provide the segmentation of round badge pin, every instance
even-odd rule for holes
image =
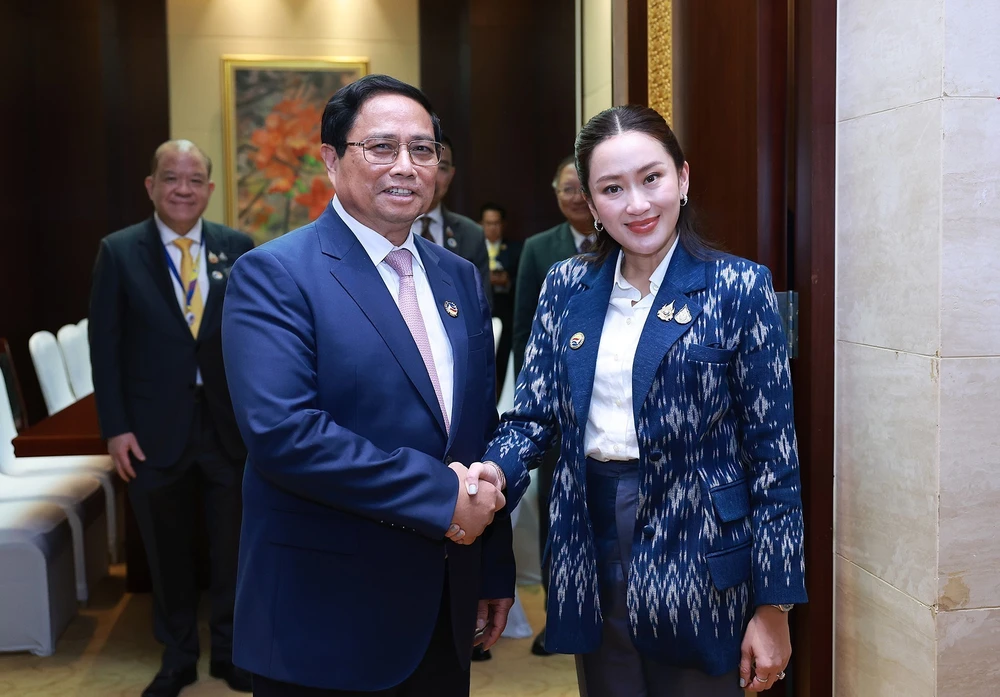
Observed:
[[[193,325],[196,319],[195,314],[192,312],[188,312],[186,315],[186,320],[189,325]]]
[[[574,333],[570,339],[569,345],[571,349],[576,350],[580,348],[584,343],[585,339],[585,335],[581,332]]]
[[[222,272],[220,271],[216,270],[212,272],[212,278],[216,280],[222,280],[224,276]]]
[[[448,237],[446,241],[447,246],[448,246],[453,249],[457,247],[457,242],[456,238],[452,237]]]
[[[454,318],[458,316],[459,312],[458,306],[454,302],[450,301],[444,301],[444,308],[448,315]]]

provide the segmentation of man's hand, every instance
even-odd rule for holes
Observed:
[[[467,482],[467,469],[459,463],[453,463],[448,467],[453,470],[458,478],[459,493],[453,518],[453,524],[446,535],[450,540],[460,544],[472,544],[493,520],[495,513],[506,505],[505,497],[497,488],[488,482],[482,482],[473,489]]]
[[[113,437],[108,440],[108,453],[112,458],[120,477],[126,482],[137,477],[130,460],[130,452],[140,461],[145,461],[145,456],[132,432],[128,432]]]
[[[513,598],[480,600],[478,605],[476,633],[473,645],[482,644],[483,650],[487,650],[495,644],[500,637],[507,623],[508,614],[514,602]]]
[[[758,607],[746,630],[741,649],[740,674],[740,684],[750,692],[761,692],[773,686],[774,682],[784,677],[784,671],[790,659],[791,647],[788,620],[788,615],[777,608],[769,605],[763,605]]]

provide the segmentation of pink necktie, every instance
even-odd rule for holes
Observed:
[[[419,350],[434,389],[444,421],[446,432],[451,428],[429,340],[417,299],[412,269],[413,257],[408,249],[399,249],[390,252],[384,260],[399,274],[399,288],[398,303],[399,309]]]

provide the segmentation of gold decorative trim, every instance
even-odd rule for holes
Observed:
[[[648,0],[647,11],[647,49],[648,71],[648,105],[662,115],[672,127],[672,0]]]

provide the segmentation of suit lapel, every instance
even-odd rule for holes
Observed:
[[[218,252],[222,251],[220,238],[215,234],[212,224],[203,220],[202,229],[202,252],[206,259],[206,271],[208,275],[209,291],[199,331],[198,340],[202,340],[215,331],[220,326],[216,319],[222,304],[225,285],[225,278],[216,279],[213,274],[222,263],[218,256]]]
[[[578,252],[574,238],[572,233],[570,224],[567,222],[562,225],[561,233],[559,236],[559,245],[560,249],[558,250],[559,260],[565,259],[577,255]],[[613,272],[612,279],[613,281]]]
[[[421,238],[417,244],[435,301],[435,306],[441,318],[452,347],[454,365],[452,417],[448,447],[458,430],[457,426],[463,410],[468,367],[468,334],[465,321],[461,318],[463,312],[471,312],[479,308],[463,307],[459,300],[453,280],[439,265],[435,246]],[[451,317],[444,309],[445,300],[458,304],[459,313],[457,317]]]
[[[648,395],[654,378],[663,360],[676,341],[684,335],[703,311],[701,304],[688,298],[689,293],[706,288],[706,262],[695,259],[678,243],[664,278],[651,307],[638,344],[633,363],[633,408],[636,420]],[[668,322],[657,316],[658,311],[673,302],[674,316]],[[685,306],[690,314],[690,320],[682,324],[677,317]]]
[[[564,352],[570,389],[578,424],[585,430],[593,388],[596,368],[596,362],[614,278],[615,260],[609,257],[601,266],[592,268],[581,280],[584,290],[574,295],[569,301],[560,340],[568,344],[574,336],[583,335],[583,342],[576,350],[570,345],[558,349]]]
[[[398,308],[378,271],[362,245],[330,206],[324,212],[317,222],[322,252],[331,258],[331,273],[355,302],[381,336],[388,348],[438,421],[442,433],[446,432],[437,397],[418,348]]]
[[[147,223],[147,228],[140,240],[140,258],[147,267],[151,278],[166,305],[166,313],[172,317],[171,322],[175,322],[185,335],[191,336],[190,330],[186,322],[179,306],[166,260],[165,251],[155,220],[151,217]]]

